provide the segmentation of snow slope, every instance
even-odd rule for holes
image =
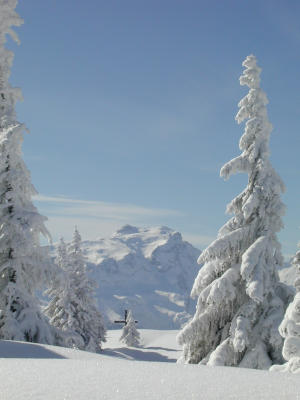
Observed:
[[[175,341],[177,331],[162,331],[140,330],[144,346],[138,349],[122,347],[118,340],[121,330],[108,331],[108,341],[102,353],[96,354],[51,346],[5,341],[0,341],[1,367],[1,400],[101,400],[181,400],[186,399],[221,400],[297,400],[300,396],[300,381],[298,375],[225,367],[211,367],[195,365],[181,365],[173,363],[180,353]]]
[[[139,321],[139,327],[157,329],[172,329],[179,328],[190,316],[194,311],[195,304],[189,297],[192,285],[199,270],[197,261],[200,251],[187,242],[183,241],[180,233],[164,227],[139,228],[127,225],[117,231],[110,239],[99,239],[95,241],[82,241],[83,254],[87,257],[89,272],[99,285],[97,293],[99,307],[105,318],[109,329],[114,327],[113,321],[124,317],[124,309],[132,309],[134,317]]]
[[[294,284],[296,277],[297,272],[297,268],[295,265],[291,265],[291,262],[289,262],[285,264],[284,267],[279,270],[279,272],[280,280],[285,283],[291,286],[294,286]]]

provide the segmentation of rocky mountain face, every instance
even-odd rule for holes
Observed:
[[[88,261],[88,271],[98,284],[97,294],[99,307],[105,317],[108,328],[116,327],[115,320],[123,319],[125,309],[131,309],[140,328],[165,329],[178,329],[194,312],[195,303],[189,297],[194,280],[199,270],[197,259],[200,255],[200,251],[187,242],[182,240],[181,234],[166,227],[138,228],[130,225],[126,225],[115,233],[111,238],[92,241],[83,241],[83,251]]]

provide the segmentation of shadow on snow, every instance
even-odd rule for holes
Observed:
[[[147,349],[154,350],[162,350],[172,352],[177,352],[180,350],[167,348],[163,347],[147,347]]]
[[[120,348],[113,348],[115,349],[105,348],[102,353],[103,355],[111,356],[129,360],[143,361],[164,362],[173,362],[173,363],[177,361],[177,359],[169,358],[168,357],[156,352],[151,352],[145,350],[151,349],[151,347],[147,348],[146,347],[144,352],[142,349],[129,347],[124,347]],[[162,348],[156,348],[159,349],[164,349]]]
[[[26,343],[14,341],[10,341],[0,340],[0,358],[23,358],[46,359],[64,359],[64,357],[50,350],[36,344],[30,343]]]

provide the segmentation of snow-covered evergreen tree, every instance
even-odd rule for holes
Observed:
[[[50,264],[48,260],[46,251],[41,248],[39,242],[39,235],[49,236],[44,224],[45,218],[40,215],[32,202],[32,195],[37,194],[31,183],[30,174],[24,163],[21,150],[25,126],[16,120],[15,105],[16,101],[22,98],[20,89],[11,87],[9,83],[10,71],[13,59],[13,53],[5,48],[7,33],[18,43],[18,37],[11,27],[21,25],[23,21],[15,11],[17,0],[0,0],[0,338],[48,343],[53,343],[53,337],[49,325],[41,312],[35,292],[46,279]]]
[[[128,346],[136,347],[139,346],[140,342],[140,334],[137,329],[136,327],[135,320],[134,318],[131,310],[130,309],[127,315],[126,324],[124,325],[120,339],[120,341],[125,343]]]
[[[292,265],[297,269],[296,279],[294,284],[296,289],[296,294],[293,301],[289,305],[287,309],[283,320],[279,327],[279,331],[281,335],[284,339],[284,344],[282,353],[284,358],[287,362],[282,365],[275,365],[271,367],[271,371],[288,371],[296,373],[300,373],[300,251],[298,251],[292,261]]]
[[[67,256],[68,268],[67,266],[68,276],[68,296],[70,296],[70,302],[68,312],[68,320],[67,325],[69,329],[81,338],[81,344],[74,340],[73,346],[83,350],[95,352],[101,348],[101,342],[105,341],[106,330],[100,313],[97,308],[95,294],[96,283],[88,277],[86,267],[86,262],[81,250],[81,237],[76,227],[74,233],[73,240],[68,247]]]
[[[199,363],[216,366],[221,365],[266,369],[273,363],[281,362],[282,339],[279,334],[278,327],[284,313],[284,286],[279,283],[277,268],[283,261],[276,233],[283,227],[281,218],[285,208],[281,201],[281,194],[284,190],[284,185],[272,167],[269,160],[269,140],[272,127],[268,119],[266,107],[268,101],[266,95],[260,88],[260,77],[261,69],[257,66],[255,56],[249,55],[242,64],[245,68],[240,79],[240,84],[250,87],[249,93],[240,101],[236,119],[239,124],[247,119],[244,132],[240,140],[241,155],[225,164],[219,174],[226,179],[236,172],[248,173],[248,184],[244,191],[228,205],[227,212],[235,215],[220,229],[217,239],[200,255],[198,262],[204,264],[195,280],[192,292],[193,297],[199,296],[195,315],[179,334],[178,340],[183,346],[183,355],[181,361],[188,363]]]
[[[57,248],[57,256],[55,262],[58,268],[58,273],[55,275],[50,288],[46,291],[46,295],[50,298],[50,300],[44,311],[49,319],[51,325],[55,328],[56,336],[55,344],[68,347],[77,348],[84,348],[84,342],[80,334],[76,333],[73,329],[76,310],[75,304],[77,304],[73,289],[71,285],[70,266],[67,254],[67,247],[62,237]]]

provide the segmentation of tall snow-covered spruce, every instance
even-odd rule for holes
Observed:
[[[227,212],[234,215],[219,231],[217,239],[200,255],[198,262],[204,264],[195,280],[192,292],[193,297],[199,296],[194,317],[178,335],[178,342],[183,345],[183,354],[181,361],[188,363],[199,363],[214,366],[237,366],[253,368],[266,369],[273,363],[281,363],[282,339],[277,329],[284,315],[284,287],[279,282],[277,267],[282,264],[282,255],[276,234],[283,226],[281,218],[285,209],[280,197],[285,188],[269,161],[269,140],[272,127],[268,119],[266,107],[268,101],[266,95],[260,88],[260,77],[261,69],[257,66],[255,56],[249,55],[242,64],[245,68],[240,79],[240,84],[250,87],[249,93],[240,101],[236,119],[239,124],[246,119],[245,129],[239,144],[242,154],[229,162],[221,168],[220,176],[226,179],[236,172],[248,173],[248,184],[244,191],[227,206]]]
[[[16,120],[15,103],[22,97],[20,89],[11,87],[9,83],[10,71],[13,59],[13,53],[5,48],[6,36],[10,35],[18,43],[18,37],[11,27],[21,25],[23,21],[15,11],[17,0],[0,0],[0,339],[22,340],[47,343],[52,343],[53,339],[50,327],[41,312],[35,294],[36,290],[45,280],[48,270],[47,256],[40,246],[39,241],[39,235],[49,236],[44,224],[45,218],[40,215],[32,203],[32,195],[36,193],[31,183],[30,174],[23,161],[21,148],[25,126]]]

